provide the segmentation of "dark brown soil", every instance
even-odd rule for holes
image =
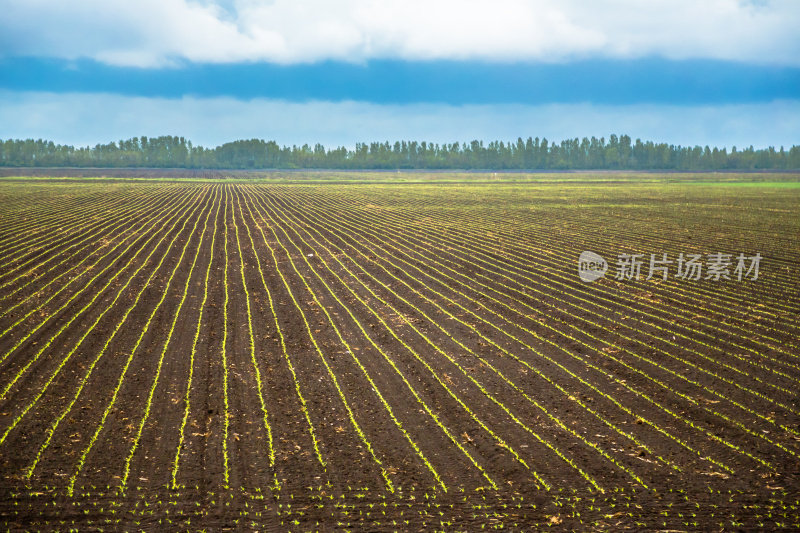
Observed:
[[[75,182],[0,183],[0,254],[0,507],[0,529],[36,529],[477,530],[481,528],[599,530],[752,530],[800,528],[800,246],[800,188],[641,184],[573,184],[319,185]],[[762,254],[759,280],[691,281],[615,280],[613,263],[619,253],[715,253]],[[585,249],[601,254],[611,263],[606,278],[587,284],[577,276],[577,257]],[[131,207],[125,220],[115,225],[115,212]],[[131,177],[158,177],[158,172],[132,171]]]

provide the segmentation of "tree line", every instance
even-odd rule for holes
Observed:
[[[536,137],[508,142],[501,141],[442,144],[412,141],[357,143],[354,149],[342,147],[327,149],[323,145],[281,146],[276,142],[257,139],[233,141],[214,148],[199,147],[183,137],[163,136],[153,138],[139,137],[87,147],[63,145],[44,140],[0,140],[0,167],[120,167],[238,169],[300,168],[353,169],[438,169],[555,170],[584,169],[633,170],[711,170],[800,169],[800,146],[755,149],[751,146],[743,149],[674,145],[649,141],[632,140],[630,136],[612,134],[607,138],[567,139],[557,143]]]

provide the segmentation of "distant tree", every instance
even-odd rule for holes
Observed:
[[[705,146],[683,147],[637,139],[633,142],[629,136],[611,134],[607,142],[603,137],[565,139],[558,143],[537,138],[518,139],[514,142],[473,140],[469,143],[436,144],[425,141],[409,141],[357,143],[352,151],[342,147],[327,150],[322,144],[282,147],[275,142],[256,139],[233,141],[211,149],[196,145],[183,137],[165,136],[150,138],[144,136],[87,147],[60,145],[44,140],[0,140],[0,166],[54,166],[221,168],[355,168],[528,169],[667,169],[690,170],[731,169],[800,169],[800,147],[755,149],[751,146],[743,150]]]

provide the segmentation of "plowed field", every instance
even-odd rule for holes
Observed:
[[[474,530],[482,528],[677,529],[800,528],[800,189],[790,184],[549,183],[299,184],[237,181],[183,182],[26,181],[10,179],[0,186],[0,529],[263,529]],[[727,280],[677,278],[678,254],[715,254],[731,254]],[[589,284],[578,277],[578,256],[586,250],[601,254],[610,263],[606,276]],[[616,259],[622,253],[643,256],[641,279],[616,279]],[[758,279],[736,277],[738,254],[761,256]],[[647,275],[651,254],[672,258],[668,279]]]

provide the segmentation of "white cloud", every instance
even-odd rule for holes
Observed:
[[[579,56],[636,57],[655,55],[678,59],[703,58],[800,65],[800,4],[795,0],[750,1],[738,0],[612,0],[601,2],[590,0],[272,0],[195,1],[185,0],[0,0],[0,55],[42,55],[73,59],[87,56],[110,64],[143,67],[167,65],[184,60],[202,62],[267,61],[281,63],[309,62],[328,59],[358,61],[374,58],[517,60],[559,61]]]
[[[800,101],[780,101],[769,103],[705,106],[555,104],[545,105],[474,105],[458,106],[431,104],[389,105],[355,102],[319,102],[297,103],[263,99],[244,101],[228,98],[196,98],[168,99],[80,93],[64,94],[0,91],[0,138],[43,138],[66,144],[91,145],[142,135],[180,135],[209,147],[231,140],[256,137],[276,140],[281,144],[322,143],[329,147],[341,145],[352,146],[357,142],[409,139],[444,143],[484,140],[514,140],[518,137],[544,136],[551,140],[588,136],[607,136],[611,133],[626,133],[635,138],[686,145],[737,146],[791,146],[800,140]]]

